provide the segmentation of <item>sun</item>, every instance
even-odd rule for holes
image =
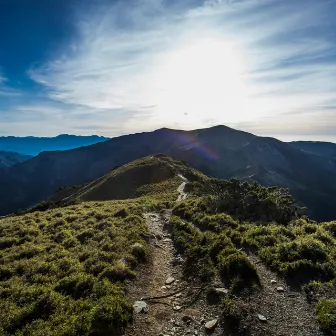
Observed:
[[[232,43],[221,39],[205,38],[178,48],[166,54],[161,61],[155,76],[155,98],[157,110],[157,118],[166,123],[173,121],[180,124],[199,125],[206,121],[213,120],[217,123],[232,123],[247,119],[249,102],[247,98],[247,86],[244,80],[245,69],[242,56],[237,52]]]

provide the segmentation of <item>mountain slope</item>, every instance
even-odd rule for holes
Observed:
[[[87,146],[93,144],[105,141],[109,139],[104,137],[94,135],[92,136],[80,136],[63,134],[56,137],[34,137],[30,136],[26,137],[13,137],[15,136],[0,137],[0,150],[7,151],[17,152],[28,155],[36,155],[44,151],[67,150],[83,146]]]
[[[97,180],[82,186],[61,190],[54,196],[55,200],[92,200],[44,211],[29,211],[23,215],[0,219],[0,335],[46,335],[93,336],[117,335],[134,336],[168,334],[200,334],[225,335],[323,336],[322,328],[333,335],[336,309],[335,294],[336,273],[335,252],[335,222],[317,223],[304,217],[287,191],[274,187],[266,187],[253,183],[208,178],[181,161],[159,154],[140,159],[115,169]],[[148,308],[146,318],[136,310],[139,306]],[[187,198],[177,198],[177,193],[186,193]]]
[[[336,218],[335,200],[336,190],[336,172],[326,167],[328,159],[322,157],[316,162],[316,156],[295,148],[289,144],[270,138],[258,137],[252,134],[235,130],[224,126],[217,126],[212,128],[189,131],[181,131],[162,129],[152,132],[134,134],[114,138],[105,142],[68,151],[58,152],[45,152],[30,160],[0,173],[0,182],[3,187],[0,191],[0,197],[4,200],[0,205],[0,214],[5,214],[27,206],[31,206],[50,196],[60,187],[86,183],[102,176],[115,167],[125,164],[139,158],[160,153],[166,154],[186,162],[207,175],[220,178],[239,177],[248,180],[255,180],[266,185],[277,185],[290,188],[297,200],[310,208],[312,214],[318,219],[325,220]]]
[[[0,151],[0,167],[9,167],[18,164],[31,158],[33,157],[29,155],[22,154],[15,152]]]
[[[294,142],[290,142],[290,144],[294,147],[302,150],[309,153],[314,154],[321,156],[332,158],[336,159],[336,144],[334,143],[327,142],[305,141],[298,141]]]
[[[98,179],[86,184],[67,188],[62,188],[48,200],[57,204],[78,201],[100,201],[135,198],[143,196],[152,196],[155,200],[159,198],[168,201],[170,200],[175,201],[177,197],[177,189],[182,184],[183,176],[187,176],[191,181],[205,181],[209,178],[202,174],[183,162],[161,154],[155,155],[139,159],[115,169]]]

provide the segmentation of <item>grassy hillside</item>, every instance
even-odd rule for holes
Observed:
[[[132,308],[125,294],[126,282],[135,278],[135,268],[140,263],[146,262],[150,250],[146,243],[147,231],[142,214],[147,210],[165,207],[177,199],[177,188],[183,181],[176,175],[182,171],[190,177],[203,177],[183,163],[164,156],[159,155],[138,160],[115,170],[100,179],[80,188],[71,188],[78,191],[73,196],[80,204],[56,208],[45,211],[32,211],[21,216],[9,217],[0,221],[0,335],[101,335],[118,333],[132,318]],[[99,202],[83,202],[79,200],[114,198],[118,195],[135,196],[134,199]],[[127,185],[125,176],[130,180]]]
[[[182,161],[176,160],[165,155],[158,154],[136,160],[120,167],[117,167],[107,174],[96,180],[84,185],[61,189],[54,195],[50,198],[49,202],[57,204],[78,202],[83,201],[102,201],[107,200],[136,198],[146,196],[158,201],[161,200],[172,202],[176,200],[178,195],[177,188],[182,182],[180,175],[184,176],[192,181],[205,181],[209,178],[197,171]]]
[[[42,212],[36,212],[22,216],[0,220],[0,335],[81,335],[113,333],[122,328],[132,318],[132,309],[125,297],[125,281],[135,277],[134,269],[137,264],[146,260],[148,248],[144,240],[146,232],[140,203],[118,202],[84,203],[80,205]]]
[[[233,317],[238,331],[240,321],[243,317],[243,312],[238,310],[240,298],[248,296],[252,291],[257,291],[260,284],[258,273],[248,257],[249,254],[255,255],[272,270],[284,278],[291,287],[306,292],[308,301],[316,303],[316,313],[322,328],[328,333],[335,335],[336,325],[336,271],[336,222],[317,223],[308,219],[285,190],[273,187],[268,188],[255,184],[241,183],[237,180],[221,181],[213,179],[205,184],[196,182],[188,184],[188,190],[195,196],[175,206],[171,223],[174,241],[186,258],[186,266],[185,270],[187,274],[198,274],[201,280],[208,281],[216,275],[220,276],[230,289],[231,295],[223,307],[223,315],[232,323]]]

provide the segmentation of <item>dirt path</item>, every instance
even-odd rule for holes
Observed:
[[[185,281],[182,276],[182,267],[183,259],[176,252],[170,237],[169,228],[169,219],[171,215],[171,210],[167,210],[162,216],[156,213],[148,213],[144,214],[150,235],[150,245],[152,250],[151,259],[148,264],[138,270],[137,275],[137,281],[132,284],[129,288],[128,295],[133,303],[142,299],[147,303],[148,313],[134,313],[134,320],[133,324],[129,326],[125,332],[124,336],[165,335],[206,335],[205,323],[217,318],[221,312],[219,306],[211,306],[207,304],[206,297],[206,291],[201,288],[197,285]],[[181,175],[183,182],[178,188],[179,196],[177,201],[185,199],[188,195],[184,192],[184,188],[188,180]],[[164,298],[149,300],[142,298],[155,297],[170,294],[179,291],[181,292],[175,295]],[[213,330],[212,335],[217,336],[223,334],[221,326],[217,325]],[[167,285],[167,279],[171,277],[175,279],[171,284]]]
[[[179,174],[178,175],[183,181],[180,186],[179,186],[177,190],[179,194],[178,197],[177,202],[179,202],[186,199],[187,198],[187,194],[184,190],[186,185],[189,181],[183,175]]]
[[[182,275],[182,268],[180,264],[183,260],[176,253],[169,232],[168,219],[170,214],[169,210],[163,217],[155,213],[144,213],[151,237],[150,242],[152,249],[152,260],[138,271],[138,280],[131,285],[128,294],[133,303],[143,298],[160,296],[182,290],[180,293],[167,298],[152,300],[144,300],[148,306],[148,313],[134,313],[134,321],[125,332],[125,336],[164,335],[205,335],[205,323],[218,317],[220,311],[218,306],[211,306],[207,304],[205,294],[198,286],[183,280]],[[222,330],[220,326],[216,326],[212,335],[222,335]],[[166,285],[166,280],[171,276],[176,280],[170,285]]]

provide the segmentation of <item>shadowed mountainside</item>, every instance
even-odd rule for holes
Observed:
[[[18,164],[31,158],[32,158],[32,156],[19,153],[15,152],[0,151],[0,167],[9,167]]]
[[[0,213],[5,214],[33,205],[50,196],[61,187],[86,183],[102,176],[117,166],[125,164],[139,158],[160,153],[166,154],[186,162],[207,175],[219,178],[239,177],[244,180],[254,180],[267,186],[276,185],[289,188],[296,199],[309,208],[310,214],[317,219],[324,220],[336,218],[336,210],[334,206],[336,199],[336,172],[329,168],[329,158],[313,155],[296,148],[290,144],[271,138],[258,137],[252,134],[232,129],[225,126],[217,126],[212,128],[189,131],[181,131],[166,129],[162,129],[152,132],[133,134],[114,138],[105,142],[72,150],[60,152],[45,152],[26,162],[0,172],[0,182],[3,187],[0,192],[0,196],[3,201],[0,205]]]

